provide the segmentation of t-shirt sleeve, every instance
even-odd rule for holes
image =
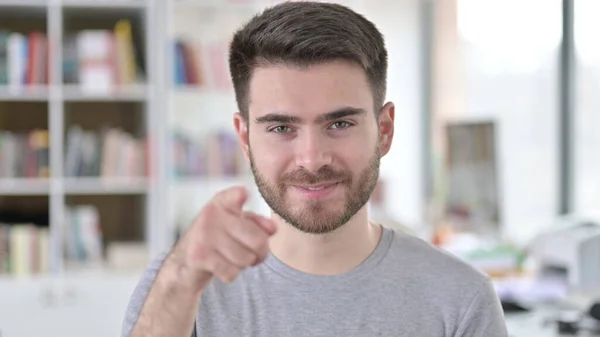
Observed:
[[[121,337],[129,337],[138,319],[145,301],[152,287],[158,273],[168,253],[161,254],[152,261],[142,275],[129,300],[122,326],[122,330]],[[196,337],[195,326],[191,337]]]
[[[491,279],[487,278],[470,303],[461,321],[455,337],[473,337],[477,336],[498,337],[508,337],[508,332],[501,304],[493,285]]]

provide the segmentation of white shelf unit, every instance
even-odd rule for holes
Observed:
[[[77,264],[64,258],[63,233],[65,229],[65,216],[70,205],[92,204],[98,207],[103,228],[109,241],[134,237],[137,247],[142,246],[149,259],[166,247],[160,232],[163,225],[160,193],[164,187],[161,175],[161,158],[153,149],[148,164],[151,173],[146,177],[128,179],[101,177],[75,177],[66,175],[67,129],[76,122],[81,122],[90,131],[97,131],[106,117],[115,127],[124,122],[123,128],[136,129],[140,135],[149,136],[159,149],[164,127],[159,124],[161,111],[159,98],[160,78],[158,60],[159,49],[156,5],[158,0],[119,1],[115,0],[0,0],[0,29],[6,28],[25,33],[33,26],[45,32],[54,47],[50,49],[49,84],[18,89],[8,85],[0,85],[0,133],[17,127],[20,132],[31,126],[49,130],[49,166],[51,175],[47,178],[0,177],[0,210],[15,204],[30,207],[41,204],[49,214],[50,239],[47,255],[51,269],[47,274],[20,276],[0,273],[0,335],[7,337],[46,335],[71,337],[84,335],[94,337],[119,336],[126,305],[144,267],[139,255],[140,251],[121,245],[120,252],[131,253],[139,263],[134,266],[121,263],[118,268],[107,268],[105,264]],[[139,85],[131,85],[104,92],[88,92],[77,85],[62,83],[62,47],[66,34],[88,28],[110,28],[105,22],[121,17],[136,17],[132,24],[142,43],[136,45],[145,62],[145,81]]]
[[[123,126],[133,128],[140,137],[146,137],[153,142],[160,136],[159,113],[157,57],[159,44],[156,38],[158,34],[156,25],[157,15],[155,0],[45,0],[0,0],[0,20],[2,28],[26,34],[34,29],[39,29],[45,33],[49,41],[48,84],[17,88],[10,85],[0,85],[0,131],[11,131],[10,124],[5,128],[2,121],[10,121],[15,115],[27,113],[25,105],[35,103],[38,111],[42,105],[46,116],[38,127],[49,131],[49,160],[50,178],[0,177],[0,208],[9,200],[16,198],[47,198],[50,237],[48,250],[49,270],[48,277],[61,277],[71,274],[64,257],[64,246],[63,235],[68,207],[88,203],[99,203],[100,220],[103,227],[133,226],[139,234],[132,240],[146,244],[149,259],[166,247],[159,236],[161,223],[161,210],[158,196],[161,190],[161,179],[157,176],[160,171],[160,157],[154,155],[154,148],[149,148],[150,155],[146,165],[149,171],[147,176],[128,178],[93,176],[85,177],[67,176],[65,166],[67,151],[67,132],[69,127],[83,121],[88,131],[100,132],[105,122],[112,127],[121,128],[123,119],[134,126]],[[139,84],[113,88],[108,91],[95,91],[85,90],[77,84],[68,84],[63,82],[63,45],[66,35],[89,29],[112,29],[117,19],[130,19],[133,30],[135,48],[143,62],[144,81]],[[129,223],[110,214],[110,205],[136,205],[130,209],[120,209],[123,214],[132,213],[136,223]],[[104,238],[106,243],[130,239],[117,236]],[[135,107],[135,117],[117,117],[130,113],[129,107]],[[119,223],[105,223],[104,216],[111,221],[117,219]],[[21,22],[1,18],[18,17]],[[110,274],[114,272],[107,269],[99,272]],[[104,116],[116,119],[103,121]],[[9,108],[1,109],[5,104],[11,104]],[[10,279],[11,275],[1,276]],[[104,113],[105,108],[112,111]]]

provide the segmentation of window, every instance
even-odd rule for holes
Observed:
[[[574,154],[575,158],[574,175],[574,211],[581,212],[588,212],[600,209],[600,75],[600,45],[597,40],[597,33],[600,29],[600,2],[593,0],[576,0],[574,4],[574,36],[576,63],[577,67],[574,102],[575,106],[574,127]]]
[[[478,232],[492,229],[491,235],[502,234],[507,238],[521,242],[526,241],[555,219],[557,210],[558,170],[558,52],[561,39],[561,4],[559,0],[450,0],[437,2],[436,15],[436,35],[434,43],[435,71],[433,94],[433,144],[438,170],[434,203],[438,204],[443,221],[469,228]],[[499,211],[495,226],[488,226],[487,220],[477,217],[477,202],[472,200],[460,205],[448,204],[449,196],[457,198],[452,186],[462,186],[464,191],[474,190],[478,181],[471,175],[463,175],[462,182],[457,183],[447,167],[450,141],[447,132],[449,125],[468,124],[476,122],[494,123],[495,177],[497,182],[496,197],[488,200],[498,200],[495,206]],[[471,196],[465,195],[461,198],[468,201]],[[473,189],[463,188],[467,185],[474,185]]]

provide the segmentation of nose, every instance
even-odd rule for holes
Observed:
[[[301,167],[310,172],[317,172],[321,167],[332,164],[332,158],[330,145],[325,138],[317,132],[305,132],[298,140],[296,151],[295,161],[297,166]]]

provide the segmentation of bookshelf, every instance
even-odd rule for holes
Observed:
[[[130,245],[150,258],[166,247],[156,235],[160,231],[161,211],[158,205],[161,190],[160,157],[153,155],[153,148],[160,138],[158,80],[156,63],[159,43],[155,40],[156,0],[0,0],[0,164],[0,241],[0,279],[12,278],[57,277],[76,274],[82,266],[94,266],[99,274],[121,273],[108,267],[112,259],[127,258],[110,249]],[[142,260],[135,268],[144,268]]]

